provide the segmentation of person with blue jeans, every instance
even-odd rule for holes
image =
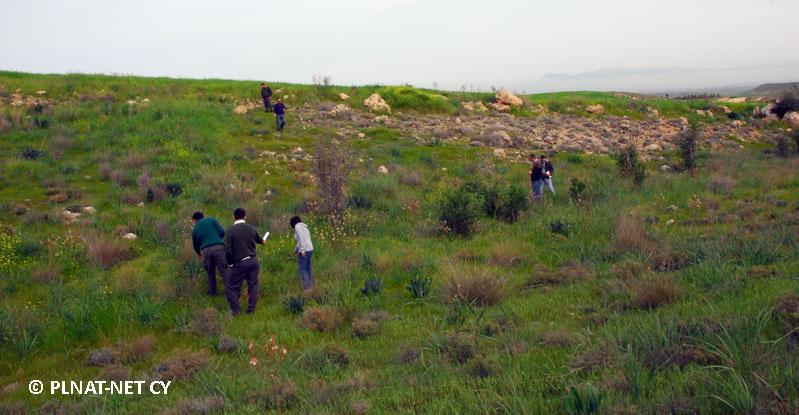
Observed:
[[[302,286],[305,291],[309,290],[313,288],[313,277],[311,264],[313,251],[313,247],[307,225],[303,223],[300,217],[295,216],[290,219],[290,225],[294,230],[294,237],[296,241],[294,252],[297,256],[300,276]]]
[[[539,159],[538,160],[534,154],[530,154],[527,159],[532,163],[532,167],[529,173],[531,177],[531,182],[534,201],[539,202],[542,198],[543,194],[544,180],[544,171],[543,166]]]
[[[277,127],[278,132],[282,132],[284,128],[286,123],[285,116],[285,105],[283,104],[281,99],[278,99],[273,109],[276,115]]]
[[[551,163],[548,159],[546,155],[540,155],[540,162],[542,166],[543,170],[543,181],[546,188],[550,191],[553,196],[555,195],[554,186],[552,180],[552,176],[554,172],[554,169]]]

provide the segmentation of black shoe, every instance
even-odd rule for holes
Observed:
[[[254,310],[247,310],[246,313],[249,314],[253,314],[254,312]]]

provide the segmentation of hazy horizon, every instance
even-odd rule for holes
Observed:
[[[244,79],[310,83],[314,73],[329,75],[336,84],[409,84],[446,89],[505,87],[530,92],[567,89],[648,91],[703,88],[799,80],[799,70],[788,54],[791,45],[799,43],[799,31],[794,30],[791,17],[799,13],[799,2],[788,0],[743,1],[631,0],[557,2],[510,0],[487,3],[474,1],[368,0],[269,2],[246,0],[221,3],[210,1],[149,0],[117,4],[97,0],[47,1],[4,0],[5,21],[0,30],[0,69],[50,73],[72,72],[203,78]],[[596,73],[610,68],[624,68],[613,76]],[[651,68],[672,69],[672,73],[655,71]]]

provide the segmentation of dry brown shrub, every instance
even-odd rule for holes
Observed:
[[[708,184],[708,189],[712,192],[718,194],[731,195],[738,183],[737,180],[731,177],[723,175],[714,175],[709,178]]]
[[[456,302],[462,302],[478,306],[488,306],[496,304],[502,301],[505,295],[505,280],[492,274],[485,270],[469,270],[461,267],[461,269],[451,270],[447,281],[443,287],[443,291],[444,301],[449,304]]]
[[[574,356],[571,363],[571,367],[576,370],[588,372],[596,368],[603,368],[612,366],[615,360],[615,356],[612,348],[609,344],[602,342]]]
[[[639,309],[648,310],[672,303],[676,300],[679,294],[679,289],[676,283],[673,279],[664,277],[651,277],[644,278],[634,282],[630,285],[630,290],[633,305]]]
[[[249,394],[249,401],[267,410],[287,410],[299,401],[299,397],[296,386],[291,380],[281,380],[273,379],[268,388]]]
[[[546,347],[566,347],[574,345],[580,342],[583,339],[580,335],[572,332],[559,330],[542,333],[538,336],[540,344]]]
[[[650,267],[654,270],[660,272],[673,272],[684,268],[690,264],[690,258],[686,253],[670,250],[662,251],[653,254],[649,259]]]
[[[643,263],[629,259],[616,263],[612,267],[612,274],[618,279],[624,281],[629,281],[637,278],[643,275],[647,272],[647,267]]]
[[[176,356],[156,366],[154,370],[154,377],[159,380],[182,380],[189,379],[193,374],[207,365],[210,357],[209,352],[204,349],[196,352],[190,352],[186,351],[177,353]]]
[[[139,362],[145,360],[152,354],[156,340],[155,336],[151,335],[145,335],[145,336],[124,344],[120,345],[121,354],[123,361],[130,363]]]
[[[351,326],[354,336],[360,338],[365,338],[371,336],[375,334],[379,331],[381,326],[379,322],[373,320],[363,319],[357,319],[352,322]]]
[[[465,363],[475,356],[476,352],[475,341],[474,337],[456,332],[448,334],[445,343],[444,350],[451,361],[461,364]]]
[[[496,245],[490,254],[486,262],[491,265],[506,268],[512,268],[523,264],[527,255],[525,251],[512,243],[507,242]]]
[[[117,364],[105,366],[100,371],[97,377],[99,380],[116,381],[128,380],[131,376],[131,372],[130,368]]]
[[[218,310],[214,308],[206,308],[196,313],[188,324],[189,331],[195,334],[203,336],[217,336],[221,333],[222,327],[220,319],[220,314]]]
[[[405,364],[413,364],[419,361],[421,357],[421,350],[417,347],[407,346],[403,346],[400,350],[398,354],[398,362]]]
[[[217,395],[211,395],[213,396],[183,398],[179,400],[174,408],[167,410],[162,413],[165,415],[209,415],[220,412],[224,406],[224,397]]]
[[[336,330],[343,323],[343,318],[340,312],[334,308],[318,307],[313,307],[305,310],[301,319],[302,325],[314,331],[325,332],[331,332]]]
[[[123,159],[121,163],[124,167],[128,169],[135,170],[139,169],[146,164],[146,158],[143,154],[139,153],[130,153]]]
[[[317,141],[316,148],[314,172],[318,183],[319,196],[322,201],[320,208],[321,213],[335,217],[340,217],[346,206],[346,194],[344,190],[347,175],[351,169],[350,157],[336,140],[321,139]]]
[[[625,214],[620,216],[616,224],[612,246],[615,251],[619,253],[627,252],[640,253],[644,253],[649,252],[652,248],[653,242],[646,228],[646,224],[642,218],[636,215]]]
[[[535,288],[565,284],[592,279],[595,275],[595,271],[594,266],[588,263],[569,261],[563,265],[556,271],[549,270],[545,268],[537,269],[529,279],[525,283],[525,288]]]
[[[399,173],[399,180],[402,184],[415,187],[424,185],[424,179],[418,171],[410,169],[402,169]]]
[[[471,376],[478,378],[485,378],[493,376],[501,372],[501,368],[494,359],[483,357],[485,356],[478,356],[469,362],[468,371]]]
[[[752,266],[748,271],[748,277],[754,279],[759,279],[775,277],[779,274],[776,268],[772,266]]]
[[[127,241],[120,239],[107,237],[99,234],[95,234],[86,238],[86,246],[90,257],[95,263],[103,268],[108,269],[118,263],[133,258],[133,251]]]

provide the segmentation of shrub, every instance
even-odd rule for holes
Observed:
[[[87,365],[90,366],[103,367],[108,366],[117,362],[118,358],[116,354],[112,349],[108,348],[101,348],[99,349],[93,350],[88,354],[87,359]]]
[[[478,306],[490,306],[498,303],[504,298],[504,281],[497,277],[486,272],[478,272],[474,273],[462,273],[452,276],[443,288],[444,300],[448,303],[462,302]]]
[[[116,381],[126,380],[130,379],[131,373],[130,368],[117,364],[107,366],[103,367],[98,374],[97,378],[101,380]]]
[[[637,148],[632,144],[620,149],[620,152],[617,157],[617,163],[621,177],[627,178],[631,178],[635,184],[640,186],[644,182],[646,175],[645,167],[643,163],[639,158]]]
[[[364,281],[364,285],[361,290],[362,294],[366,296],[371,296],[379,293],[382,288],[382,280],[372,277],[373,278],[368,278]]]
[[[400,171],[399,180],[403,185],[416,187],[420,186],[424,184],[424,180],[422,176],[418,171],[409,169],[404,169]]]
[[[644,264],[630,259],[617,263],[612,266],[612,275],[622,281],[629,281],[637,278],[646,273],[647,270]]]
[[[570,187],[568,191],[570,199],[574,204],[579,205],[585,200],[585,196],[586,184],[578,179],[574,178],[570,178]]]
[[[406,288],[410,292],[412,297],[416,299],[424,298],[429,294],[432,282],[430,278],[422,276],[412,276]]]
[[[153,375],[155,379],[162,380],[185,380],[190,378],[193,374],[207,365],[210,356],[208,351],[204,349],[196,352],[180,352],[170,359],[161,363],[154,368]]]
[[[616,224],[614,233],[613,246],[617,252],[627,252],[646,253],[651,249],[652,241],[647,231],[645,221],[637,215],[623,214],[619,218]]]
[[[638,280],[633,283],[630,288],[633,304],[636,307],[643,310],[648,310],[672,303],[678,296],[679,292],[678,287],[674,280],[667,278],[659,278],[651,277]]]
[[[471,359],[476,353],[475,340],[473,337],[458,333],[453,332],[447,336],[444,345],[444,350],[451,361],[461,364],[465,363]]]
[[[37,160],[43,157],[44,153],[41,151],[36,149],[32,149],[28,148],[29,149],[24,149],[20,154],[20,155],[23,159],[30,160]]]
[[[220,338],[217,344],[217,351],[221,353],[231,353],[236,352],[239,348],[239,343],[235,340],[223,334]]]
[[[571,346],[577,343],[581,340],[581,336],[571,332],[558,330],[543,333],[539,335],[539,340],[540,344],[546,347],[566,347]]]
[[[303,313],[305,304],[306,304],[306,300],[303,296],[300,295],[296,296],[290,296],[286,298],[283,302],[288,311],[292,314],[299,314]]]
[[[679,140],[679,146],[683,169],[688,170],[693,170],[696,166],[696,158],[700,131],[698,126],[694,124],[682,134]]]
[[[563,408],[566,413],[570,415],[583,415],[598,414],[602,399],[602,395],[599,390],[588,383],[579,387],[571,386],[568,393],[563,399]]]
[[[662,272],[672,272],[684,268],[690,264],[690,258],[686,253],[668,250],[664,251],[658,252],[651,256],[649,260],[650,265],[655,271]]]
[[[336,330],[343,323],[343,317],[336,309],[330,308],[315,307],[305,310],[302,317],[302,324],[306,327],[312,330],[322,332],[331,332]]]
[[[224,406],[224,398],[219,395],[212,395],[214,396],[199,397],[183,398],[179,400],[174,408],[166,412],[166,415],[208,415],[221,412]]]
[[[475,182],[466,184],[467,190],[477,193],[482,200],[483,207],[483,211],[487,216],[502,220],[511,223],[515,222],[523,211],[527,209],[529,205],[529,201],[527,195],[527,190],[519,186],[513,185],[504,185],[497,183],[492,183],[485,185]]]
[[[474,194],[463,187],[445,193],[443,198],[440,202],[438,208],[439,214],[439,218],[447,228],[450,231],[457,235],[467,236],[471,233],[473,225],[477,222],[479,215],[479,210],[478,201]]]
[[[218,336],[221,332],[222,328],[219,311],[214,308],[209,307],[197,312],[189,322],[188,326],[188,330],[193,333],[202,336]]]
[[[380,327],[380,322],[372,319],[358,319],[353,321],[351,326],[353,331],[354,335],[359,338],[363,338],[371,336],[375,334],[379,331]]]
[[[787,158],[789,153],[787,139],[783,135],[779,135],[776,139],[775,152],[778,157],[783,158]]]
[[[289,408],[299,401],[296,385],[291,380],[282,381],[271,378],[270,385],[267,389],[257,392],[251,393],[249,398],[251,402],[267,410],[285,410]]]
[[[164,187],[167,193],[173,197],[176,197],[183,193],[183,188],[181,184],[179,183],[167,183]]]
[[[569,225],[560,221],[561,220],[557,220],[549,224],[551,233],[558,234],[565,236],[569,236]]]
[[[327,140],[321,139],[317,141],[316,150],[314,171],[318,182],[318,190],[320,198],[322,202],[320,207],[321,213],[337,217],[341,216],[345,207],[345,194],[344,189],[346,182],[346,176],[351,168],[349,158],[341,147],[337,140]]]
[[[718,175],[713,175],[709,180],[708,184],[708,188],[711,192],[719,194],[725,194],[729,195],[733,192],[738,181],[733,178],[728,176]]]
[[[495,362],[497,361],[481,356],[479,356],[471,360],[468,367],[468,371],[471,376],[478,378],[486,378],[498,374],[501,370],[500,366]]]
[[[127,363],[132,363],[142,361],[149,357],[153,350],[156,339],[153,335],[146,335],[129,343],[121,345],[121,355],[123,360]]]
[[[786,114],[790,112],[799,110],[799,98],[796,98],[792,93],[786,93],[780,100],[775,103],[771,110],[772,113],[776,114],[779,118],[783,118]]]
[[[86,245],[89,255],[95,263],[103,268],[108,269],[122,261],[132,258],[133,253],[130,247],[126,241],[118,239],[113,239],[99,235],[95,235],[87,238]]]

